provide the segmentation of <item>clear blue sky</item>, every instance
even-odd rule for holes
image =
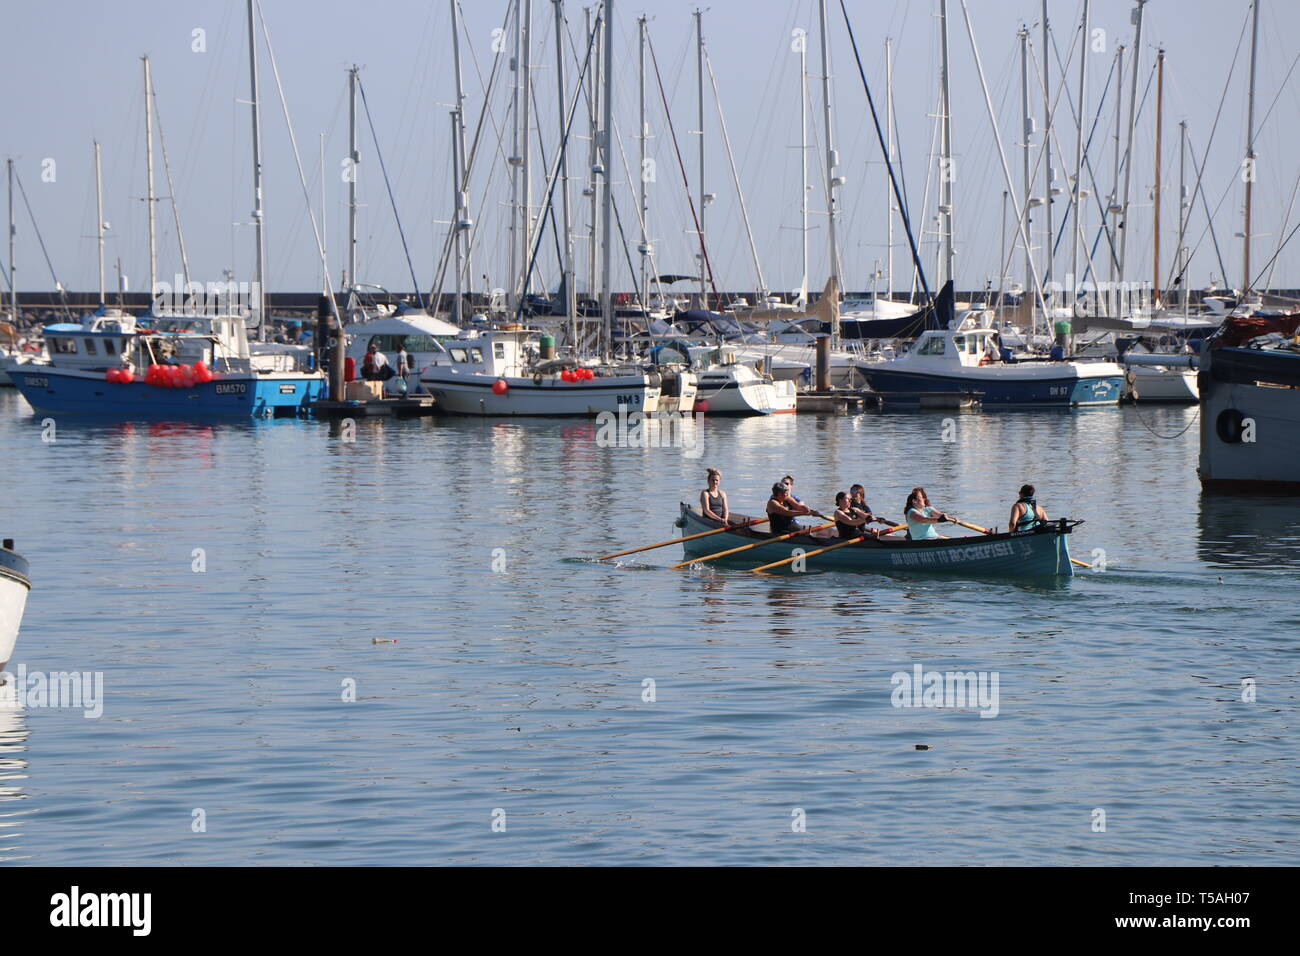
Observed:
[[[96,286],[92,138],[102,142],[110,277],[118,257],[134,291],[144,288],[147,265],[141,54],[149,53],[192,273],[199,280],[219,280],[224,269],[251,277],[250,182],[247,40],[243,0],[47,0],[6,10],[0,75],[7,93],[0,152],[15,159],[59,278],[70,289]],[[420,284],[428,288],[451,213],[449,104],[453,98],[448,3],[443,0],[263,0],[265,14],[314,205],[320,204],[320,135],[325,133],[325,198],[330,269],[338,281],[345,233],[346,67],[358,63]],[[822,195],[815,1],[714,0],[704,10],[704,32],[767,285],[776,291],[796,288],[800,278],[798,56],[790,50],[792,29],[810,30],[812,225],[810,283],[819,288],[828,270]],[[1141,50],[1139,95],[1145,90],[1158,45],[1167,49],[1162,254],[1165,272],[1173,258],[1177,218],[1178,122],[1186,119],[1197,154],[1204,153],[1249,11],[1248,0],[1150,0]],[[914,223],[933,223],[936,187],[925,197],[938,93],[938,0],[851,0],[849,8],[877,103],[884,105],[884,38],[893,37],[899,142]],[[977,288],[999,273],[1003,179],[958,0],[950,0],[958,285]],[[1300,35],[1300,3],[1263,0],[1257,109],[1256,268],[1263,266],[1300,213],[1290,209],[1300,165],[1295,119],[1300,110],[1293,38]],[[830,5],[836,141],[844,177],[841,246],[848,288],[869,288],[877,260],[886,260],[885,179],[837,2]],[[693,191],[697,167],[693,2],[620,0],[616,6],[616,121],[630,170],[636,165],[636,16],[645,13]],[[270,289],[318,289],[320,267],[271,69],[263,56],[262,81]],[[968,0],[1017,192],[1020,187],[1018,26],[1030,25],[1034,56],[1041,55],[1041,4],[1032,0]],[[1242,190],[1236,171],[1244,152],[1246,35],[1206,164],[1205,189],[1231,282],[1240,283]],[[754,288],[755,272],[710,91],[707,124],[708,243],[719,288]],[[651,189],[650,226],[661,272],[692,272],[694,250],[684,189],[652,74],[649,122],[658,175]],[[479,229],[474,274],[504,284],[508,188],[494,130],[509,127],[507,89],[498,90],[470,200]],[[360,279],[405,291],[411,283],[368,129],[362,126]],[[1154,86],[1137,125],[1129,279],[1145,278],[1151,271]],[[466,3],[465,73],[471,123],[477,118],[505,1]],[[541,144],[550,159],[557,144],[553,3],[534,0],[536,89]],[[1129,0],[1094,0],[1092,19],[1105,48],[1089,54],[1089,124],[1120,42],[1132,47]],[[1049,0],[1056,43],[1075,89],[1081,0]],[[1199,201],[1190,219],[1193,288],[1220,271]],[[52,285],[24,212],[19,215],[19,287]],[[1104,193],[1112,186],[1114,112],[1108,98],[1091,153]],[[168,277],[180,267],[171,207],[159,202],[159,273]],[[1054,161],[1062,187],[1073,166],[1074,124],[1062,99],[1056,132],[1068,158]],[[1300,286],[1300,238],[1279,259],[1272,286]],[[620,160],[614,171],[625,229],[636,233],[634,202]],[[895,237],[896,288],[908,282],[908,258],[900,227]],[[573,1],[564,6],[574,39],[581,36],[584,7]],[[586,168],[585,139],[569,154],[575,176]],[[587,211],[575,181],[575,223],[585,235]],[[158,193],[168,195],[160,152],[156,157]],[[578,273],[585,276],[586,241],[579,235]],[[936,244],[928,233],[924,253],[933,272]],[[1070,258],[1066,241],[1056,267],[1062,278]],[[616,275],[621,288],[632,284],[620,258]],[[193,51],[195,29],[204,30],[205,52]],[[1053,90],[1061,68],[1054,50],[1050,67]],[[41,178],[52,158],[54,181]]]

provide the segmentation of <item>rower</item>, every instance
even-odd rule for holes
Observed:
[[[766,511],[769,521],[769,528],[774,535],[782,535],[801,530],[794,518],[803,515],[814,515],[819,514],[791,497],[789,488],[783,481],[772,485],[772,494],[766,505]]]
[[[785,484],[789,492],[791,499],[796,503],[802,505],[802,501],[794,493],[794,486],[795,480],[791,475],[787,475],[782,478],[782,483]]]
[[[721,488],[722,473],[714,468],[707,468],[707,488],[701,492],[700,499],[701,514],[705,517],[726,524],[729,517],[729,507],[726,493]]]
[[[917,486],[908,496],[904,511],[904,518],[908,526],[908,538],[914,540],[926,540],[947,537],[938,533],[936,525],[950,519],[947,515],[931,506],[925,489]]]
[[[1033,530],[1049,520],[1044,508],[1036,502],[1034,485],[1027,484],[1020,487],[1019,498],[1013,506],[1010,518],[1010,530],[1014,532]]]
[[[865,499],[865,489],[863,485],[859,484],[853,484],[850,488],[849,492],[850,506],[850,511],[854,512],[867,516],[869,521],[880,520],[875,517]]]
[[[875,519],[869,512],[856,507],[852,503],[850,494],[840,491],[835,497],[836,509],[833,516],[835,521],[837,533],[841,539],[848,539],[860,537],[867,532],[864,526]],[[875,532],[878,537],[880,532]]]

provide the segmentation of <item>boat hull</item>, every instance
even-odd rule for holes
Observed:
[[[700,376],[697,402],[707,403],[707,415],[762,415],[794,413],[797,406],[797,392],[792,382],[753,380],[740,381],[729,375],[710,376],[706,374]]]
[[[1118,404],[1124,381],[1122,373],[1112,375],[1084,376],[1074,374],[982,374],[989,366],[971,369],[970,374],[951,375],[896,368],[891,362],[862,366],[862,372],[873,389],[883,392],[980,392],[982,406],[1027,407],[1067,407]],[[1053,369],[1045,364],[1042,369],[1047,373]]]
[[[6,548],[0,548],[0,671],[4,670],[12,655],[20,627],[30,586],[28,562],[20,555]]]
[[[541,378],[503,377],[507,387],[504,393],[498,395],[493,387],[499,379],[495,376],[458,373],[441,366],[430,366],[421,376],[421,383],[437,400],[439,409],[452,414],[503,417],[519,416],[538,417],[592,417],[605,412],[617,414],[621,406],[628,411],[640,411],[648,414],[659,411],[660,387],[645,375],[598,378],[588,382],[566,383],[554,377]]]
[[[168,388],[144,383],[119,384],[106,382],[102,375],[63,370],[48,366],[27,366],[9,370],[15,384],[29,404],[39,412],[98,417],[179,420],[222,418],[239,418],[305,413],[311,402],[327,396],[324,376],[301,373],[278,373],[271,375],[226,374],[213,381],[186,388]]]
[[[849,545],[807,559],[807,569],[905,575],[936,574],[985,577],[1050,578],[1073,576],[1068,546],[1068,530],[1063,532],[1056,523],[1037,531],[919,541],[901,539],[897,536]],[[721,560],[748,568],[766,564],[838,543],[839,537],[802,536],[758,547]],[[683,543],[685,559],[699,558],[768,538],[764,532],[744,530],[723,532]],[[716,529],[722,525],[705,518],[687,505],[681,504],[683,536]],[[731,515],[732,522],[744,522],[744,516]]]
[[[1139,403],[1196,403],[1199,398],[1196,370],[1155,366],[1131,368],[1132,384],[1126,383],[1125,396]]]

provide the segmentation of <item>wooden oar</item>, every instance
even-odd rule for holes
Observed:
[[[805,528],[776,537],[763,539],[753,543],[714,554],[690,559],[674,565],[669,569],[679,569],[695,563],[711,560],[751,549],[768,544],[780,542],[796,536],[832,527],[835,522],[831,522],[820,526]]]
[[[991,533],[987,529],[955,519],[949,518],[950,522],[981,533]],[[1071,557],[1070,560],[1074,565],[1090,569],[1092,569],[1092,565],[1078,559]]]
[[[788,558],[752,569],[753,573],[759,573],[794,562],[800,559],[816,556],[852,544],[862,541],[871,536],[871,534],[864,534],[857,537],[823,548],[794,555]],[[904,529],[907,525],[900,526],[888,529],[883,529],[878,532],[877,536]]]
[[[753,519],[740,524],[727,526],[682,537],[642,547],[627,550],[602,556],[597,559],[601,561],[639,552],[656,549],[665,546],[695,539],[727,531],[740,529],[767,522],[767,518]]]

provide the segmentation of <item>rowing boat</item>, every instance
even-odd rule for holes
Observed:
[[[1073,574],[1068,547],[1068,535],[1077,523],[1061,518],[1028,531],[910,541],[902,537],[870,538],[809,559],[805,570],[827,570],[898,574],[929,573],[1007,577],[1069,577]],[[729,559],[721,559],[739,566],[760,566],[805,552],[824,548],[840,540],[833,531],[826,534],[806,534],[764,546],[750,548]],[[721,551],[752,544],[775,535],[747,527],[684,542],[685,559],[705,557]],[[684,502],[681,506],[680,526],[685,536],[722,527],[721,523],[706,518]],[[728,517],[731,524],[741,524],[750,519],[733,513]]]

